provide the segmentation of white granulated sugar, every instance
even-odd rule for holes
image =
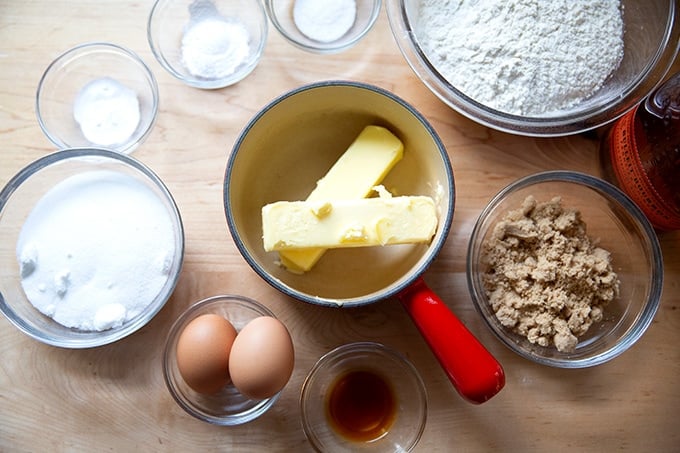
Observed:
[[[293,18],[296,26],[300,32],[309,38],[316,41],[326,43],[335,41],[345,35],[352,27],[356,19],[356,11],[357,9],[355,0],[296,0],[293,7]]]
[[[483,104],[508,113],[531,116],[542,116],[571,107],[593,95],[618,66],[623,56],[623,24],[620,0],[420,0],[416,29],[417,39],[431,63],[450,83],[468,96]]]
[[[78,123],[85,138],[93,144],[107,146],[123,143],[133,135],[137,128],[140,121],[140,105],[135,91],[127,87],[116,80],[108,77],[91,80],[78,93],[74,101],[73,112],[74,119]]]
[[[21,271],[22,285],[27,298],[38,310],[66,327],[90,331],[100,331],[119,326],[141,313],[156,297],[167,282],[175,251],[173,224],[168,210],[155,193],[133,177],[113,171],[92,171],[68,178],[55,186],[42,197],[32,210],[21,229],[17,245],[17,257]]]

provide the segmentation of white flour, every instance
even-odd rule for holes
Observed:
[[[570,107],[594,94],[608,77],[618,66],[623,56],[623,23],[620,0],[420,0],[416,29],[417,39],[431,62],[447,80],[465,94],[481,103],[508,113],[539,116]]]
[[[17,253],[22,279],[22,286],[29,301],[40,311],[64,326],[83,330],[98,331],[118,326],[138,315],[156,297],[167,280],[175,249],[174,234],[169,211],[151,190],[130,176],[111,171],[93,171],[71,177],[58,184],[42,197],[33,209],[22,227],[17,245]]]
[[[183,34],[181,45],[182,62],[191,75],[208,79],[217,79],[229,76],[235,72],[248,58],[250,54],[250,36],[248,31],[242,23],[235,19],[227,19],[220,16],[212,2],[202,1],[195,1],[190,8],[192,17]]]
[[[78,123],[85,138],[95,145],[108,146],[122,143],[131,137],[136,130],[140,120],[140,106],[136,93],[116,80],[108,77],[92,80],[79,91],[74,102],[73,111],[74,119]]]
[[[325,43],[334,41],[340,38],[350,30],[354,23],[356,18],[356,4],[355,0],[296,0],[293,7],[293,18],[296,26],[300,32],[309,38],[316,41]]]

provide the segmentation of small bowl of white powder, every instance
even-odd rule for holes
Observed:
[[[672,65],[680,45],[680,13],[678,0],[596,0],[592,1],[464,0],[453,2],[442,0],[387,0],[386,5],[392,33],[403,55],[417,76],[437,97],[454,110],[481,124],[501,131],[530,136],[561,136],[588,131],[613,121],[634,107],[662,80]]]
[[[156,80],[149,68],[141,58],[130,50],[111,43],[85,43],[68,50],[55,59],[46,69],[37,87],[36,112],[39,123],[47,138],[60,149],[82,147],[93,147],[110,149],[122,153],[130,153],[148,137],[155,123],[158,111],[159,94]]]
[[[637,206],[618,188],[596,177],[572,171],[548,171],[521,178],[499,191],[482,211],[471,233],[467,259],[467,280],[473,302],[492,332],[510,349],[526,359],[545,365],[562,368],[583,368],[602,364],[622,354],[637,342],[651,324],[659,306],[663,282],[663,261],[660,246],[652,226]]]
[[[267,39],[268,27],[267,17],[263,6],[259,0],[155,0],[148,19],[147,36],[152,52],[162,67],[177,79],[190,86],[203,89],[219,89],[235,84],[250,74],[256,67],[263,53]]]
[[[35,161],[16,174],[0,192],[0,307],[0,311],[22,332],[43,343],[64,348],[87,348],[109,344],[133,333],[149,322],[164,305],[174,290],[183,263],[184,237],[180,214],[172,196],[159,178],[146,166],[129,156],[110,150],[86,148],[58,151]]]
[[[326,54],[339,53],[352,47],[360,41],[371,30],[379,15],[382,2],[378,0],[265,0],[268,15],[274,26],[286,40],[299,48],[313,53]]]

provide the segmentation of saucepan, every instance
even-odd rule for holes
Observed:
[[[352,308],[395,297],[401,301],[456,389],[464,399],[474,403],[483,403],[502,389],[505,379],[503,368],[424,281],[423,275],[443,247],[453,219],[455,199],[454,175],[445,147],[434,129],[416,109],[393,93],[372,85],[346,81],[323,81],[299,87],[276,98],[255,115],[241,132],[228,159],[224,184],[224,202],[228,228],[240,253],[258,275],[279,291],[298,300],[327,307]],[[303,273],[294,273],[282,266],[277,252],[265,252],[262,238],[262,207],[273,202],[303,200],[367,125],[374,125],[386,128],[400,139],[404,146],[403,157],[389,172],[380,184],[394,195],[426,195],[435,201],[438,217],[437,231],[429,243],[334,249],[328,249],[312,269]]]

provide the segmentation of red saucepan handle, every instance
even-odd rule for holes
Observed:
[[[505,383],[505,375],[502,367],[499,363],[425,283],[421,277],[398,295],[398,296],[454,386],[462,397],[473,403],[479,404],[488,400],[500,391]]]

